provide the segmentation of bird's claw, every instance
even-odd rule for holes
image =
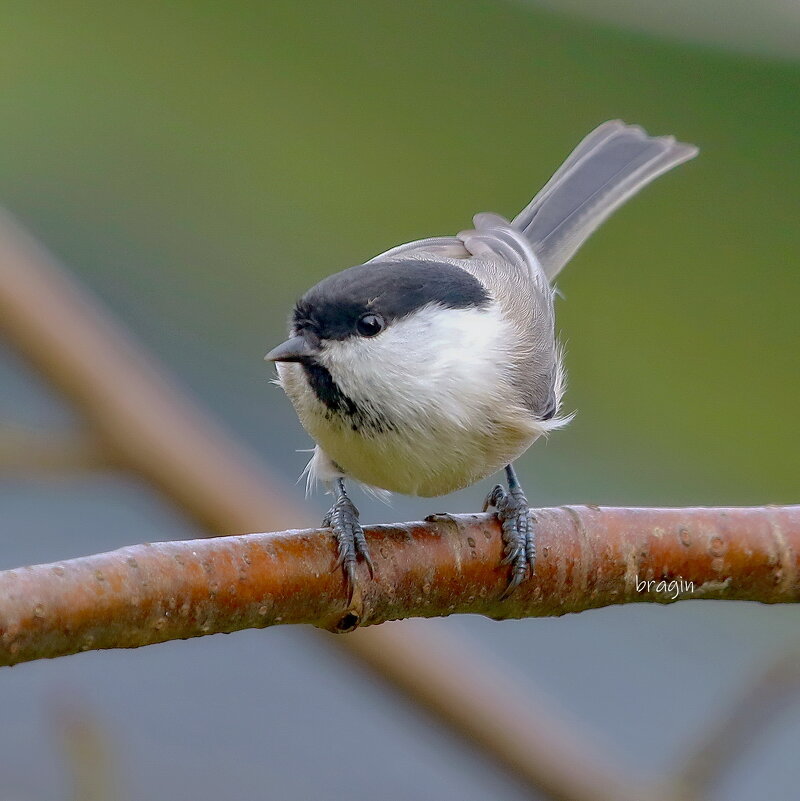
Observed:
[[[533,576],[536,555],[534,526],[527,499],[519,486],[508,490],[497,484],[488,495],[484,504],[484,512],[490,507],[495,508],[501,525],[504,553],[501,565],[511,565],[511,575],[508,584],[500,599],[508,598],[514,591],[529,575]]]
[[[374,568],[362,527],[359,521],[359,511],[353,502],[345,495],[341,495],[323,519],[322,525],[332,529],[338,545],[338,555],[333,570],[343,568],[348,594],[348,603],[352,602],[357,580],[356,566],[359,557],[363,559],[367,566],[371,578],[374,577]]]
[[[494,486],[487,496],[482,507],[482,511],[485,512],[491,507],[498,508],[498,504],[506,494],[505,489],[499,484]]]

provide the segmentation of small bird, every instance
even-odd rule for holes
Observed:
[[[307,291],[293,308],[289,339],[264,357],[277,364],[279,382],[316,445],[306,470],[309,486],[320,480],[335,492],[336,500],[322,524],[331,527],[338,544],[338,558],[352,602],[359,558],[364,561],[372,577],[374,569],[357,511],[346,490],[346,477],[373,489],[426,497],[442,495],[466,487],[504,468],[508,487],[494,486],[483,506],[495,510],[501,523],[504,554],[510,573],[505,598],[533,571],[536,556],[534,523],[512,463],[540,437],[568,423],[572,416],[560,416],[565,374],[555,330],[553,280],[585,240],[617,208],[656,177],[698,154],[697,148],[668,137],[649,137],[642,128],[610,120],[586,136],[535,198],[511,222],[495,213],[476,214],[473,228],[452,237],[429,238],[400,245],[372,259],[329,276]]]

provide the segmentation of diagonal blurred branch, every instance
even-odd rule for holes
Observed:
[[[485,753],[492,753],[497,761],[540,793],[559,801],[612,801],[675,801],[669,792],[651,788],[638,781],[632,772],[620,773],[616,752],[600,753],[593,743],[603,737],[600,731],[588,732],[586,722],[570,719],[536,683],[509,676],[506,666],[494,662],[489,654],[468,646],[448,628],[429,625],[427,621],[411,620],[398,623],[387,623],[377,629],[359,629],[343,637],[331,637],[333,642],[371,667],[378,677],[391,686],[413,696],[418,704],[439,724],[462,732]],[[370,639],[376,633],[382,633],[393,629],[400,635],[385,640],[381,649],[374,648]],[[486,676],[496,676],[497,680],[487,685]],[[409,633],[415,648],[407,647]]]
[[[738,698],[709,727],[700,741],[696,743],[684,765],[670,781],[681,797],[691,801],[701,801],[706,798],[724,773],[754,741],[759,730],[764,729],[785,706],[789,697],[800,690],[800,652],[795,648],[779,656],[758,673],[742,690]]]
[[[489,515],[440,516],[429,522],[375,526],[366,531],[376,561],[376,579],[363,581],[354,603],[348,606],[341,573],[336,569],[334,540],[327,529],[248,535],[131,546],[112,552],[45,565],[0,572],[0,665],[75,653],[82,650],[138,646],[248,628],[304,623],[340,632],[397,619],[473,612],[500,619],[564,614],[613,604],[642,601],[667,603],[686,598],[796,602],[800,600],[800,506],[763,508],[639,509],[568,507],[535,510],[541,552],[535,580],[524,583],[509,599],[499,601],[507,583],[507,571],[500,566],[502,544],[497,518]],[[679,566],[682,584],[677,580],[666,565]],[[747,705],[733,717],[749,716],[752,707]]]
[[[49,255],[8,217],[0,216],[0,330],[84,415],[116,462],[142,476],[210,531],[218,534],[272,527],[287,527],[297,520],[286,511],[272,480],[251,454],[235,444],[229,435],[186,399],[178,389],[114,321],[56,265]]]
[[[191,403],[117,324],[59,267],[42,247],[9,218],[0,214],[0,331],[79,410],[119,464],[140,474],[212,535],[314,524],[302,510],[290,509],[259,462]],[[574,733],[545,776],[538,768],[551,752],[542,746],[550,738],[549,718],[540,719],[527,702],[528,687],[512,687],[509,678],[489,673],[473,676],[469,687],[452,686],[446,714],[444,701],[431,713],[471,744],[480,746],[480,754],[515,774],[528,787],[564,801],[652,801],[655,795],[642,792],[628,777],[630,771],[619,771],[599,743]],[[386,652],[405,656],[383,675],[410,699],[428,708],[427,679],[440,673],[441,654],[430,655],[414,631],[402,626],[378,628],[360,632],[356,646],[346,637],[340,644],[368,663],[380,666]],[[476,740],[474,728],[463,720],[461,709],[469,709],[475,694],[491,694],[492,687],[503,683],[511,701],[499,702],[480,719],[487,730],[501,730],[505,721],[518,718],[522,703],[529,717],[526,730],[509,750],[506,739]]]

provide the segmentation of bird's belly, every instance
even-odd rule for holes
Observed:
[[[497,393],[489,399],[469,394],[471,382],[458,391],[443,392],[438,385],[426,396],[418,395],[412,404],[394,403],[395,416],[390,419],[369,416],[350,417],[332,412],[310,390],[298,364],[279,365],[281,383],[295,406],[303,426],[328,457],[344,474],[370,486],[397,493],[429,497],[446,494],[468,486],[500,470],[521,455],[545,429],[530,416],[530,411],[509,402],[508,392]]]
[[[499,424],[497,420],[487,420],[474,428],[451,427],[444,424],[421,427],[402,427],[387,431],[364,433],[343,427],[338,429],[327,427],[311,433],[329,457],[348,475],[365,484],[397,493],[429,497],[447,494],[470,485],[501,469],[524,452],[537,436],[522,420],[519,425]]]

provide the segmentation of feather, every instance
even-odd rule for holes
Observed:
[[[699,153],[695,146],[678,142],[672,136],[651,137],[640,127],[627,125],[617,120],[604,123],[584,138],[546,185],[512,222],[512,226],[526,235],[550,282],[554,279],[563,267],[597,227],[623,203],[660,175]]]

